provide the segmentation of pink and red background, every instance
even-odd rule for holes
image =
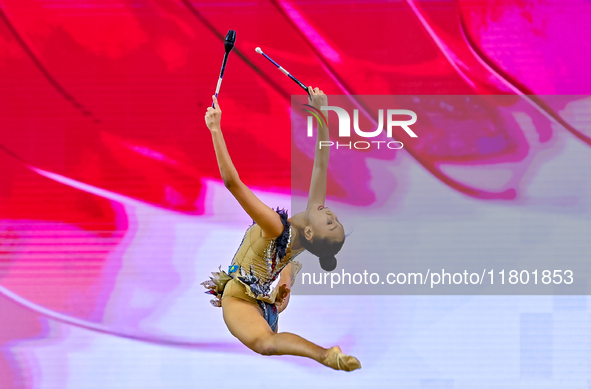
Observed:
[[[364,370],[347,378],[297,358],[264,358],[253,354],[227,333],[219,310],[210,307],[199,283],[220,265],[227,265],[249,221],[222,185],[204,115],[214,92],[223,54],[223,39],[228,29],[237,30],[237,44],[229,59],[220,95],[225,138],[241,177],[268,205],[289,207],[293,198],[307,189],[299,178],[309,173],[309,150],[291,149],[291,95],[303,92],[253,49],[258,46],[302,81],[333,95],[500,95],[526,96],[534,115],[514,112],[521,127],[473,133],[434,131],[406,144],[404,152],[380,155],[380,164],[392,164],[380,187],[369,185],[375,166],[369,156],[356,156],[359,168],[352,173],[344,161],[331,167],[328,198],[348,209],[379,209],[395,201],[399,210],[413,188],[429,181],[431,200],[452,195],[456,206],[497,206],[553,213],[563,228],[587,233],[589,212],[590,80],[590,1],[239,1],[209,2],[170,0],[0,0],[0,388],[81,388],[234,386],[228,377],[237,375],[275,387],[314,385],[325,379],[324,386],[362,385],[396,383],[397,387],[436,388],[474,387],[475,377],[487,377],[491,387],[527,386],[544,379],[548,387],[587,387],[589,343],[582,346],[566,334],[588,335],[587,298],[439,297],[435,298],[343,296],[321,300],[299,295],[282,319],[282,329],[297,332],[327,346],[338,343],[364,361]],[[497,142],[492,154],[481,145]]]

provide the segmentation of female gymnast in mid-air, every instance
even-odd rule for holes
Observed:
[[[266,205],[241,181],[228,152],[220,126],[221,112],[217,100],[213,95],[214,108],[209,107],[205,115],[205,122],[211,133],[217,160],[224,184],[255,222],[246,232],[244,238],[227,271],[214,272],[212,278],[202,284],[217,298],[211,301],[214,306],[222,307],[224,320],[231,333],[250,349],[262,355],[291,355],[308,357],[336,370],[352,371],[361,367],[360,362],[354,357],[343,354],[338,346],[325,349],[295,334],[277,331],[278,315],[289,305],[290,289],[301,266],[294,258],[306,249],[319,258],[321,267],[328,272],[336,268],[336,256],[345,241],[344,228],[332,210],[324,206],[326,194],[329,148],[318,148],[319,142],[329,140],[328,126],[319,126],[308,203],[305,211],[294,215],[289,219],[286,211],[272,209]],[[309,103],[318,109],[327,105],[327,97],[320,89],[309,87]],[[270,289],[278,277],[278,287]]]

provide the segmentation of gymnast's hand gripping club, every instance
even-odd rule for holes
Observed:
[[[215,93],[216,98],[217,98],[220,90],[224,73],[228,58],[229,54],[234,47],[236,39],[236,32],[233,30],[229,30],[226,36],[224,45],[225,47],[225,52],[221,69]],[[214,105],[211,106],[214,107]]]
[[[258,47],[254,50],[258,53],[261,54],[277,67],[278,69],[291,79],[309,94],[308,87],[301,82],[287,71],[287,70],[282,67],[267,55],[259,48],[261,47]]]

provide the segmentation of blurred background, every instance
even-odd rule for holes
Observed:
[[[552,1],[338,1],[244,1],[204,2],[184,0],[0,0],[0,388],[95,388],[294,387],[503,388],[586,388],[590,386],[589,305],[588,296],[294,296],[280,321],[280,330],[297,333],[325,347],[337,344],[360,359],[364,369],[347,375],[297,357],[263,357],[253,353],[228,334],[219,309],[211,306],[200,283],[219,267],[228,265],[250,220],[223,186],[203,116],[216,87],[227,29],[237,30],[236,46],[230,56],[219,98],[226,141],[241,178],[266,204],[301,210],[312,163],[310,146],[291,135],[292,124],[306,118],[291,109],[291,97],[303,92],[253,49],[258,46],[305,83],[322,89],[329,95],[355,95],[355,104],[373,112],[371,95],[448,96],[503,96],[478,128],[456,128],[436,123],[400,151],[353,154],[336,158],[329,171],[329,202],[349,216],[347,250],[350,260],[362,263],[363,226],[353,215],[391,215],[394,250],[409,255],[441,255],[443,265],[462,249],[461,231],[472,231],[481,239],[468,255],[492,248],[500,259],[506,254],[559,257],[588,253],[590,243],[591,79],[589,75],[591,2],[584,0]],[[425,252],[410,253],[403,232],[411,230]],[[321,271],[313,257],[301,255],[305,271]],[[505,246],[504,226],[513,226],[511,245]],[[493,220],[495,228],[478,235]]]

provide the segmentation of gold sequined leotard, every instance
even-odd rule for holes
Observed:
[[[291,226],[287,219],[287,212],[277,210],[284,225],[284,230],[281,236],[277,238],[263,238],[260,226],[255,223],[247,230],[241,244],[234,257],[227,271],[214,272],[209,280],[201,284],[207,288],[209,293],[217,297],[210,302],[215,306],[221,306],[221,300],[228,297],[235,297],[256,304],[258,300],[271,304],[275,302],[277,288],[271,289],[272,284],[279,276],[281,272],[303,249],[293,252],[291,250]],[[300,267],[299,263],[295,262],[292,266],[292,280]]]

